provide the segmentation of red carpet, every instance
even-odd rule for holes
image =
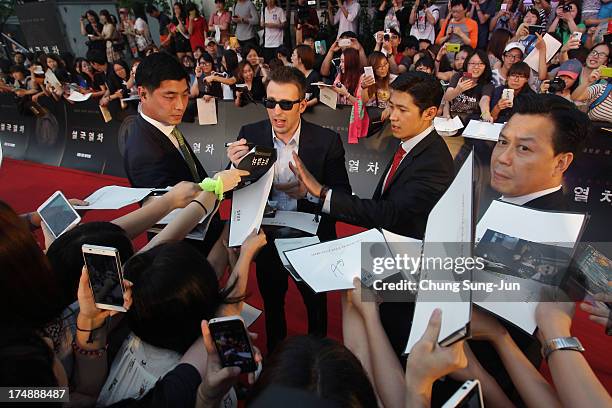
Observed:
[[[28,162],[4,159],[0,172],[0,199],[8,203],[19,213],[33,211],[54,192],[59,189],[69,198],[83,198],[104,185],[129,185],[125,179],[42,165]],[[612,344],[612,339],[604,334],[602,327],[594,324],[587,319],[585,313],[578,310],[574,319],[572,330],[573,334],[579,337],[586,349],[585,356],[608,391],[612,393],[612,361],[609,357]],[[307,328],[306,313],[299,293],[292,283],[286,299],[286,314],[288,318],[288,330],[290,335],[305,333]],[[329,337],[341,340],[341,313],[338,293],[328,294]],[[86,213],[84,217],[85,222],[97,220],[110,220],[132,210],[136,206],[130,206],[118,211],[94,211]],[[248,288],[250,295],[247,301],[255,307],[262,308],[262,302],[258,291],[253,269],[252,269]],[[265,330],[262,315],[250,330],[260,334],[257,345],[265,349]],[[338,224],[338,236],[346,236],[363,230],[363,229],[344,224]],[[145,242],[145,236],[136,239],[136,246],[141,247]],[[227,217],[229,211],[227,204],[222,208],[222,216]],[[542,371],[546,374],[546,367]]]

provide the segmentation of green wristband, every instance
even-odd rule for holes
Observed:
[[[220,201],[223,200],[223,191],[224,191],[222,179],[221,178],[215,179],[207,178],[198,184],[203,191],[214,192],[217,197]]]

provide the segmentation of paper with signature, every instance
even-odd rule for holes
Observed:
[[[362,276],[362,266],[361,243],[381,243],[385,246],[385,250],[389,251],[383,232],[375,229],[367,231],[347,237],[285,252],[287,259],[300,276],[316,293],[354,288],[353,279]],[[378,275],[377,278],[381,279],[389,275]],[[363,281],[367,285],[372,283]]]
[[[264,217],[262,221],[262,225],[268,225],[282,227],[288,227],[303,231],[313,235],[317,233],[320,220],[320,218],[310,213],[306,213],[294,211],[276,211],[273,218]]]

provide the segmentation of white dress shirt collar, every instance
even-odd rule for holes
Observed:
[[[415,136],[409,139],[404,141],[401,143],[404,150],[408,153],[420,142],[428,135],[433,131],[434,127],[432,124],[431,126],[426,129],[422,132]]]
[[[140,109],[140,114],[143,118],[146,121],[162,132],[166,137],[170,136],[175,127],[174,125],[166,125],[156,120],[149,117]]]
[[[500,198],[502,201],[522,206],[523,205],[531,201],[541,197],[555,192],[561,189],[562,187],[560,184],[559,186],[543,190],[528,194],[520,196],[512,197],[507,197],[503,196]]]
[[[295,142],[296,145],[299,146],[299,142],[301,129],[301,119],[295,132],[287,144],[288,145],[293,143],[291,142]],[[272,129],[273,143],[280,143],[284,145],[286,143],[276,136],[276,135],[273,128]]]

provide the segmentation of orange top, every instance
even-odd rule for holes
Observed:
[[[456,23],[452,22],[451,25],[459,27],[463,32],[467,34],[470,39],[470,44],[469,44],[472,48],[476,48],[478,39],[478,25],[476,21],[467,17],[462,23]],[[447,31],[447,27],[449,23],[449,19],[445,19],[442,23],[440,31],[436,39],[436,44],[442,44],[441,38],[445,36]]]

